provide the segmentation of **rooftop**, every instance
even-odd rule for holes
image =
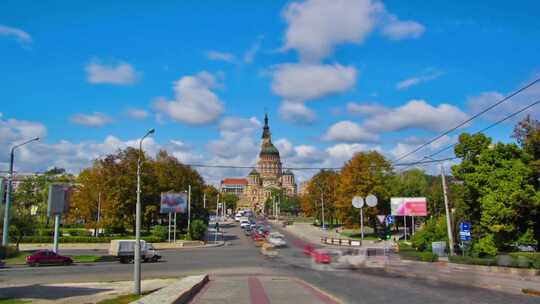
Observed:
[[[222,186],[223,185],[247,185],[248,183],[247,179],[241,178],[226,178],[221,181]]]

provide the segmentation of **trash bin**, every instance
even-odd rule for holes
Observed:
[[[438,241],[440,242],[432,242],[432,253],[433,253],[440,257],[445,257],[447,256],[446,249],[446,242],[442,241]]]

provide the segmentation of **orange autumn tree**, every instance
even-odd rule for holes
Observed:
[[[385,185],[392,174],[392,167],[389,161],[387,161],[383,155],[375,151],[368,152],[360,152],[354,155],[352,159],[347,162],[341,171],[337,190],[336,210],[338,216],[346,226],[358,226],[360,219],[360,210],[352,207],[352,198],[355,196],[361,196],[365,198],[367,195],[372,194],[378,198],[378,206],[371,208],[364,208],[364,223],[375,227],[377,214],[389,214],[389,202],[390,194],[389,189]]]

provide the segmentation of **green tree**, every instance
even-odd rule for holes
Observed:
[[[527,155],[517,145],[500,143],[492,144],[490,139],[481,134],[474,135],[462,134],[459,143],[455,149],[456,155],[462,158],[462,163],[453,167],[454,176],[463,182],[467,196],[462,205],[462,216],[473,223],[473,238],[476,242],[473,246],[473,250],[480,254],[492,254],[517,241],[523,234],[532,229],[537,219],[531,219],[530,214],[538,214],[539,202],[538,195],[531,182],[533,171],[527,164]]]

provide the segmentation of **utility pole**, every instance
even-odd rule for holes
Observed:
[[[190,222],[191,218],[190,214],[191,202],[191,185],[188,185],[188,231],[190,231]]]
[[[140,239],[141,217],[141,203],[140,199],[141,189],[141,168],[142,144],[144,139],[151,134],[155,133],[155,129],[150,129],[141,139],[139,143],[139,152],[137,164],[137,190],[136,213],[136,222],[135,241],[134,264],[134,294],[139,295],[141,294],[141,279],[140,275],[141,267],[141,252]]]
[[[6,200],[4,214],[3,231],[2,246],[6,247],[9,243],[9,231],[10,211],[11,199],[12,183],[13,177],[14,155],[14,150],[22,146],[31,142],[39,140],[39,137],[36,137],[20,144],[12,147],[10,153],[10,159],[9,172],[6,193]]]
[[[447,191],[445,175],[444,165],[445,164],[441,163],[441,175],[443,191],[445,207],[446,217],[447,231],[448,235],[449,245],[450,255],[453,256],[454,254],[454,245],[450,214],[449,209],[449,207]]]
[[[321,192],[321,197],[322,213],[322,227],[324,231],[325,228],[325,224],[324,207],[324,198],[322,190]]]
[[[206,194],[207,193],[203,192],[203,208],[207,209],[206,208]]]

